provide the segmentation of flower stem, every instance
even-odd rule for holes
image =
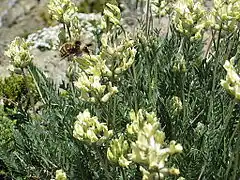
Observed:
[[[122,175],[123,180],[126,180],[126,175],[123,167],[120,167],[120,168]]]
[[[29,100],[32,108],[33,108],[33,112],[36,113],[34,105],[34,101],[33,96],[30,89],[28,82],[27,77],[23,68],[21,68],[22,73],[24,78],[24,82],[27,90],[27,100]],[[26,107],[26,111],[28,108],[28,104]]]

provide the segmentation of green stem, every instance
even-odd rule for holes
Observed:
[[[120,167],[122,175],[123,180],[126,180],[126,175],[123,167]]]
[[[70,76],[70,80],[69,78],[70,82],[70,89],[71,89],[74,101],[75,103],[76,97],[76,93],[74,83],[75,76],[77,69],[77,64],[75,61],[73,65],[73,70],[71,75]]]
[[[147,0],[147,6],[146,19],[146,35],[148,39],[149,31],[149,16],[150,4],[150,0]]]
[[[116,115],[116,96],[114,96],[113,105],[113,113],[112,122],[113,128],[115,131],[116,123],[115,125]]]
[[[218,60],[217,62],[219,55],[219,50],[221,35],[222,28],[220,28],[218,35],[217,44],[213,43],[215,44],[215,50],[216,54],[214,59],[215,59],[214,65],[213,76],[213,82],[211,92],[210,103],[208,111],[207,120],[209,123],[212,118],[213,120],[213,112],[212,114],[213,109],[214,95],[215,88],[216,84],[216,76],[218,64]]]
[[[185,74],[181,74],[181,92],[182,100],[183,114],[183,122],[188,122],[186,123],[188,124],[189,123],[188,120],[186,121],[185,120],[187,107],[186,106],[185,94],[184,90],[185,82]]]
[[[22,73],[24,78],[24,82],[27,89],[27,100],[29,100],[32,108],[33,108],[33,112],[36,113],[34,105],[34,101],[33,96],[30,89],[28,82],[27,77],[23,68],[21,68]],[[26,106],[26,111],[28,108],[28,106]]]
[[[137,84],[137,81],[135,68],[135,64],[133,63],[132,67],[133,77],[133,85],[134,91],[133,89],[134,93],[134,98],[133,96],[134,100],[134,108],[136,114],[138,111],[137,95],[137,86],[136,88]]]
[[[119,25],[120,29],[123,31],[124,35],[124,36],[127,40],[127,34],[123,26],[121,25]]]
[[[69,36],[70,42],[72,39],[70,29],[69,25],[67,25],[67,31]]]
[[[240,118],[238,122],[238,123],[229,141],[229,146],[231,146],[233,138],[235,137],[235,135],[237,132],[239,133],[238,137],[237,135],[237,141],[235,149],[236,150],[235,153],[232,154],[231,159],[228,166],[227,170],[225,174],[225,179],[228,179],[228,175],[232,166],[233,160],[234,162],[233,177],[232,179],[237,179],[236,177],[239,164],[239,159],[240,161],[239,156],[240,137],[239,134],[240,136],[239,128],[240,130]],[[236,156],[234,159],[234,154],[236,154]]]
[[[186,43],[185,38],[182,38],[181,41],[180,46],[178,50],[178,54],[179,52],[180,54],[183,49],[183,45],[185,41]]]
[[[32,77],[35,85],[39,94],[40,98],[41,98],[43,103],[46,104],[46,101],[45,101],[39,86],[38,85],[37,81],[34,76],[30,68],[28,66],[28,70]]]
[[[94,145],[93,144],[94,148],[96,151],[100,159],[100,165],[102,165],[105,173],[106,179],[108,180],[112,179],[109,177],[111,177],[108,170],[108,163],[104,160],[107,159],[107,158],[102,157],[106,154],[99,150],[99,148],[95,143]]]
[[[106,28],[106,32],[105,33],[109,32],[110,30],[110,22],[108,16],[106,19],[106,23],[107,27]]]
[[[223,128],[224,132],[222,132],[220,140],[219,139],[218,149],[220,149],[220,146],[224,137],[225,133],[227,129],[228,123],[229,125],[229,121],[231,118],[231,116],[235,106],[236,101],[234,101],[236,100],[232,101],[227,111],[228,113],[223,121],[224,126]]]
[[[240,162],[239,164],[240,160],[240,156],[239,158],[240,154],[240,150],[239,152],[240,144],[240,137],[238,134],[237,144],[235,150],[236,148],[236,155],[234,164],[233,175],[233,179],[237,179],[236,175],[237,177],[237,171],[239,170]],[[240,127],[240,122],[239,125]]]

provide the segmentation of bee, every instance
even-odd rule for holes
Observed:
[[[62,58],[61,60],[67,57],[72,56],[80,56],[84,53],[86,53],[90,55],[90,53],[88,47],[90,47],[92,44],[91,43],[82,45],[81,41],[77,40],[73,42],[68,42],[63,44],[60,48],[59,50]]]

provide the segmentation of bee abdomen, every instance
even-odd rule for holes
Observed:
[[[67,43],[63,44],[60,48],[60,52],[62,58],[63,57],[69,54],[72,54],[74,51],[74,45],[73,45],[69,43]]]

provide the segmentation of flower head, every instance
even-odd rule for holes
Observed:
[[[238,27],[238,23],[240,20],[240,2],[236,0],[223,1],[221,0],[214,0],[214,6],[211,13],[212,27],[213,28],[218,30],[221,28],[227,31],[233,32]]]
[[[77,115],[78,120],[74,123],[74,127],[73,136],[78,139],[82,141],[85,141],[90,143],[101,142],[112,136],[113,132],[112,130],[108,130],[108,127],[103,123],[101,123],[99,122],[97,117],[95,116],[91,117],[91,115],[87,108],[83,113],[79,113],[78,117]]]
[[[130,163],[136,163],[141,165],[140,169],[143,175],[143,179],[147,179],[162,178],[167,174],[172,174],[177,175],[180,173],[178,169],[174,168],[167,168],[165,164],[169,156],[170,156],[176,153],[182,152],[183,149],[181,145],[176,143],[176,141],[171,141],[169,145],[164,142],[165,138],[164,132],[159,130],[160,125],[154,112],[149,113],[140,109],[138,112],[131,111],[130,114],[131,123],[127,125],[127,134],[130,136],[127,142],[122,135],[119,139],[112,140],[111,144],[108,149],[108,159],[126,168]],[[127,152],[130,152],[127,157],[126,154]]]
[[[234,64],[233,60],[235,59],[233,58],[229,61],[225,61],[224,67],[227,72],[227,74],[225,80],[221,80],[221,84],[225,90],[226,90],[231,94],[237,99],[240,100],[240,78],[233,65]]]
[[[105,8],[104,9],[101,25],[103,29],[107,28],[108,25],[115,26],[119,25],[120,24],[121,14],[120,10],[117,6],[113,4],[107,3]]]
[[[128,141],[123,139],[125,138],[122,136],[121,135],[119,139],[115,139],[111,141],[110,145],[107,151],[107,155],[108,159],[114,162],[119,164],[120,166],[124,167],[128,167],[128,165],[132,162],[127,159],[127,155],[129,147]]]
[[[198,39],[202,38],[202,35],[204,30],[207,26],[208,25],[207,20],[207,15],[206,17],[207,12],[204,7],[203,2],[201,1],[194,2],[193,0],[178,0],[173,6],[175,12],[173,16],[173,23],[177,31],[184,35],[189,37],[192,39]]]
[[[52,16],[53,18],[54,19],[62,23],[71,23],[69,22],[73,19],[73,15],[77,12],[77,7],[69,0],[50,0],[48,6],[49,12]]]
[[[65,172],[61,169],[56,171],[56,175],[55,180],[67,180],[67,177]]]
[[[9,48],[6,52],[5,50],[5,55],[9,57],[11,60],[12,65],[17,68],[24,68],[28,66],[32,61],[33,60],[33,56],[30,52],[29,49],[30,43],[28,43],[23,39],[19,37],[16,37],[15,40],[13,40],[9,46]]]

